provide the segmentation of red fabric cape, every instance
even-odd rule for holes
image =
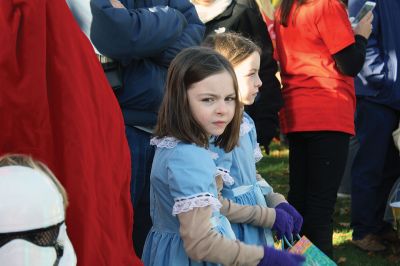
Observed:
[[[29,154],[47,164],[55,173],[68,192],[70,204],[67,213],[68,233],[76,251],[79,265],[91,266],[108,265],[143,265],[134,253],[131,236],[133,217],[129,191],[130,185],[130,157],[129,150],[125,137],[123,119],[117,102],[89,42],[80,30],[64,0],[0,0],[0,9],[0,155],[7,153],[20,153]]]

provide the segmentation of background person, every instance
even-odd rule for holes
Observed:
[[[390,224],[383,221],[385,207],[389,193],[395,181],[400,175],[400,160],[398,152],[393,142],[392,133],[399,125],[400,109],[400,90],[399,69],[400,47],[400,27],[398,23],[398,15],[400,11],[400,2],[395,0],[375,1],[373,30],[367,45],[366,61],[355,81],[357,100],[357,106],[355,119],[356,135],[359,145],[359,149],[355,156],[352,169],[352,190],[351,194],[352,202],[351,208],[352,212],[351,224],[353,229],[353,243],[360,248],[367,251],[379,251],[385,249],[384,241],[398,241],[395,233],[391,228]],[[361,0],[349,0],[349,16],[355,16],[365,2]]]
[[[332,258],[332,218],[338,190],[345,166],[350,135],[354,134],[354,118],[355,101],[353,77],[358,73],[364,63],[366,40],[371,32],[372,13],[368,14],[353,31],[344,4],[338,0],[315,1],[293,0],[282,0],[276,15],[275,26],[278,59],[280,63],[283,88],[284,105],[280,112],[281,131],[289,137],[289,187],[288,200],[300,213],[304,219],[302,231],[314,244]]]
[[[45,163],[56,175],[68,193],[70,202],[66,222],[68,226],[68,233],[77,255],[79,265],[94,265],[98,266],[113,265],[142,265],[134,252],[131,233],[133,221],[132,208],[129,191],[131,170],[129,148],[125,136],[123,120],[118,104],[90,43],[80,29],[64,0],[23,0],[21,1],[0,1],[0,43],[4,44],[0,56],[0,119],[2,126],[0,133],[0,155],[11,153],[27,154]]]
[[[133,232],[136,252],[141,255],[147,234],[151,227],[150,208],[150,189],[149,178],[154,152],[154,147],[150,145],[150,139],[157,120],[158,109],[164,95],[165,81],[168,66],[177,53],[183,49],[192,46],[199,45],[203,38],[204,27],[198,17],[192,4],[186,0],[158,0],[154,1],[124,0],[120,2],[116,0],[91,0],[91,6],[93,17],[91,28],[90,37],[96,48],[104,55],[117,61],[121,64],[122,72],[123,88],[115,92],[124,117],[126,135],[130,148],[132,165],[131,182],[131,195],[136,215]]]

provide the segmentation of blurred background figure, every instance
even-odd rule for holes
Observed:
[[[357,107],[355,119],[356,135],[359,145],[359,149],[354,159],[352,171],[352,216],[351,223],[353,230],[353,243],[360,248],[367,251],[379,251],[385,249],[384,241],[397,241],[396,236],[389,223],[383,222],[383,216],[389,192],[395,181],[400,175],[400,160],[398,151],[395,147],[391,133],[398,127],[400,114],[400,90],[399,69],[400,47],[400,29],[398,17],[400,13],[400,2],[396,0],[380,0],[375,2],[373,29],[371,36],[368,42],[365,64],[355,81],[355,86],[357,98]],[[349,15],[354,17],[366,1],[362,0],[349,0]]]
[[[131,199],[135,209],[136,217],[134,223],[133,236],[136,253],[141,255],[147,234],[152,225],[150,215],[150,172],[155,150],[154,146],[150,146],[150,140],[157,118],[159,107],[164,95],[165,81],[168,67],[173,58],[184,48],[199,45],[203,38],[204,26],[199,19],[192,4],[186,0],[157,0],[153,1],[129,0],[91,0],[93,19],[90,29],[90,37],[93,43],[100,53],[120,63],[122,74],[122,88],[115,92],[124,117],[126,135],[130,148],[132,165],[131,180]]]
[[[98,266],[115,265],[141,265],[134,252],[131,233],[133,221],[132,208],[129,191],[131,170],[129,149],[125,136],[123,120],[118,104],[90,43],[80,29],[64,0],[22,0],[20,1],[0,1],[0,42],[2,46],[0,53],[0,119],[2,126],[0,133],[0,155],[11,153],[27,154],[45,163],[56,175],[69,194],[69,206],[66,221],[68,225],[68,233],[77,255],[79,265],[94,265]]]
[[[364,63],[366,42],[371,32],[372,13],[368,14],[353,31],[344,4],[339,0],[324,1],[282,0],[275,18],[275,27],[278,59],[280,63],[283,88],[284,105],[280,112],[281,132],[287,134],[289,141],[289,178],[290,188],[287,200],[300,212],[304,219],[302,231],[313,243],[329,256],[333,257],[332,238],[333,229],[332,218],[338,190],[346,163],[350,135],[354,134],[354,121],[355,99],[353,78],[359,71]]]

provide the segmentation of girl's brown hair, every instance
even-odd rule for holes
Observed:
[[[7,154],[0,157],[0,167],[9,166],[23,166],[31,168],[39,171],[43,173],[51,179],[57,188],[60,193],[62,194],[64,206],[65,210],[68,205],[68,199],[67,194],[63,186],[55,176],[51,170],[43,163],[39,161],[35,160],[31,157],[26,155],[18,154]]]
[[[238,33],[230,32],[225,32],[227,33],[213,34],[208,36],[203,42],[203,46],[212,48],[213,49],[220,53],[228,59],[234,67],[239,64],[255,52],[258,52],[261,56],[261,49],[253,42],[249,39],[243,36]]]
[[[238,97],[238,87],[235,73],[231,64],[222,55],[211,49],[203,47],[192,47],[184,50],[177,55],[170,65],[168,72],[165,95],[159,111],[158,120],[154,135],[159,138],[167,136],[171,136],[188,143],[194,143],[199,146],[208,147],[209,141],[209,136],[201,126],[196,122],[190,109],[187,92],[193,84],[198,82],[210,76],[226,71],[231,75],[234,84],[235,98],[235,110],[233,119],[228,125],[223,134],[216,137],[215,144],[227,151],[231,151],[238,143],[240,124],[241,118],[240,105]]]

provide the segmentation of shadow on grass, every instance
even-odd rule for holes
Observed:
[[[338,265],[351,266],[400,266],[400,246],[389,246],[388,251],[377,253],[363,251],[351,244],[351,239],[352,231],[350,227],[350,199],[344,199],[338,198],[334,215],[334,234],[333,238],[334,250],[334,258]],[[269,156],[265,156],[257,165],[257,170],[267,181],[274,189],[274,191],[282,194],[286,197],[289,189],[288,182],[289,169],[288,168],[288,152],[287,147],[280,146],[276,141],[270,147],[271,152]]]

